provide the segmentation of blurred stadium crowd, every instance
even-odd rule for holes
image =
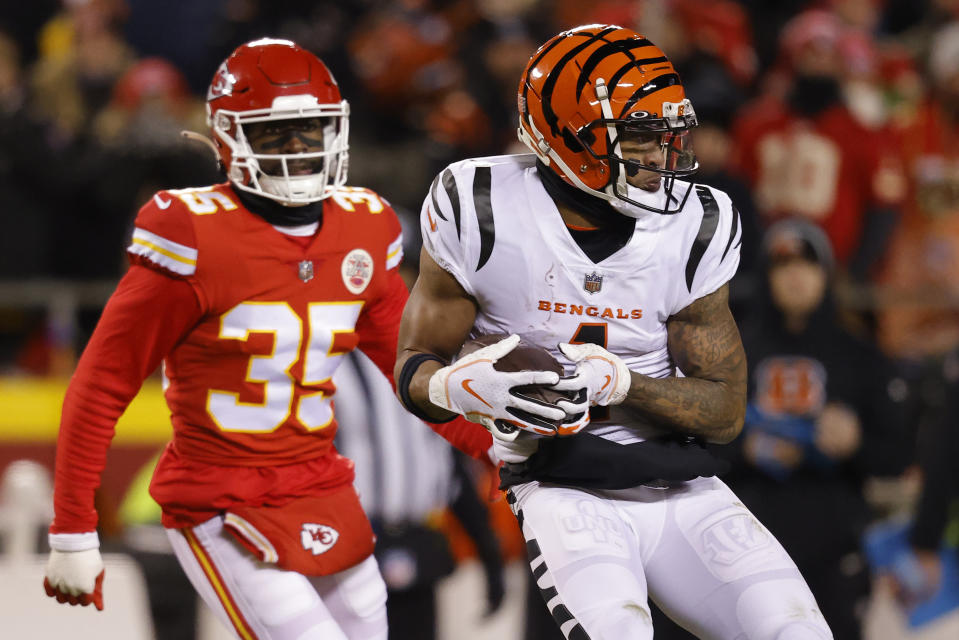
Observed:
[[[537,44],[564,28],[592,22],[627,25],[650,37],[676,64],[701,123],[693,142],[702,168],[697,180],[727,190],[743,215],[743,261],[731,293],[750,359],[752,423],[730,453],[734,468],[728,481],[793,554],[821,601],[837,603],[831,624],[862,611],[854,606],[869,590],[869,574],[859,551],[866,526],[896,512],[918,515],[910,539],[926,577],[942,571],[932,556],[948,533],[949,503],[959,491],[955,461],[959,423],[959,0],[395,0],[61,0],[36,0],[3,7],[0,24],[0,375],[43,376],[68,373],[98,315],[96,303],[76,308],[78,330],[59,336],[49,303],[24,301],[23,288],[50,282],[113,283],[125,269],[124,249],[135,213],[154,191],[221,181],[209,150],[178,135],[183,128],[205,133],[204,92],[218,62],[238,44],[260,36],[290,37],[326,61],[352,108],[350,183],[370,187],[390,199],[407,227],[406,256],[418,256],[417,212],[433,177],[447,164],[461,158],[521,151],[516,135],[516,82]],[[775,266],[797,256],[823,267],[823,291],[797,329],[794,306],[776,287],[802,298],[803,280],[776,285]],[[765,233],[775,222],[798,217],[825,233],[798,232],[798,250]],[[831,381],[817,401],[814,376],[776,355],[800,353],[825,367]],[[803,434],[803,422],[829,426],[832,439]],[[920,585],[904,602],[928,595]]]

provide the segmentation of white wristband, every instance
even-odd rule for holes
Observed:
[[[48,540],[50,548],[59,551],[70,552],[83,551],[91,549],[98,549],[100,545],[97,531],[95,531],[80,533],[66,533],[56,534],[52,533],[48,534]]]

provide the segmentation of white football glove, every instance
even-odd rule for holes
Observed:
[[[494,465],[498,465],[501,462],[518,464],[523,462],[537,451],[541,437],[531,433],[520,433],[513,441],[508,441],[494,437],[492,446],[490,447],[489,455]]]
[[[99,548],[98,535],[94,532],[81,534],[50,534],[51,551],[45,568],[44,587],[48,596],[56,598],[57,602],[85,606],[92,604],[99,610],[104,609],[102,586],[105,571]]]
[[[532,384],[555,385],[560,377],[556,372],[539,371],[500,372],[492,365],[514,349],[520,343],[520,336],[514,334],[498,342],[480,349],[435,372],[429,382],[429,396],[432,404],[465,416],[468,420],[481,424],[497,438],[508,441],[515,440],[521,429],[544,435],[555,435],[556,429],[549,421],[560,421],[566,417],[566,412],[558,407],[528,400],[510,393],[514,387]],[[521,415],[517,410],[524,412],[529,415]]]
[[[563,391],[567,391],[585,388],[590,406],[605,406],[619,404],[625,399],[631,383],[631,372],[620,358],[598,345],[589,343],[583,344],[560,343],[559,348],[566,357],[577,365],[574,374],[559,381],[552,388]],[[572,413],[572,404],[560,400],[557,404]]]

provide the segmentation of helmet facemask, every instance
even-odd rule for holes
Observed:
[[[580,128],[576,133],[576,138],[593,159],[605,162],[610,169],[610,182],[603,192],[636,207],[662,214],[675,214],[682,210],[690,191],[686,190],[681,200],[673,195],[676,178],[689,176],[696,172],[699,166],[692,148],[690,130],[698,124],[694,110],[688,98],[679,103],[662,102],[662,116],[642,110],[632,111],[622,118],[613,118],[605,84],[598,78],[596,85],[596,91],[604,116]],[[629,194],[643,188],[631,185],[627,178],[635,178],[641,171],[661,176],[661,180],[652,176],[664,191],[666,203],[664,208],[654,207]],[[594,150],[598,146],[604,146],[608,153],[600,154]],[[605,138],[605,145],[596,145],[601,136]],[[648,163],[629,156],[641,155]],[[633,151],[624,153],[624,146]],[[642,189],[651,192],[659,189]]]
[[[348,163],[348,105],[345,101],[335,104],[319,104],[316,97],[309,95],[275,97],[272,108],[242,111],[218,110],[210,125],[214,135],[230,148],[230,161],[227,170],[229,178],[236,188],[291,206],[305,205],[326,198],[346,182]],[[322,135],[321,150],[298,153],[272,153],[265,149],[255,152],[248,137],[249,126],[258,123],[318,119],[321,127],[304,124],[303,130],[292,133],[310,147],[316,146]],[[311,172],[303,174],[303,167],[311,165]],[[276,146],[282,146],[286,139],[281,138]]]

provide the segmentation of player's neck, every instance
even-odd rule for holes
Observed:
[[[585,230],[595,229],[602,226],[601,222],[594,217],[584,213],[559,201],[554,202],[566,226],[574,229]]]
[[[537,171],[544,188],[555,204],[565,224],[571,227],[589,228],[606,227],[611,225],[616,226],[624,216],[619,213],[604,200],[586,193],[567,183],[541,162],[537,160]]]
[[[247,209],[275,227],[299,227],[316,223],[322,224],[323,201],[316,202],[301,206],[285,206],[273,200],[237,189],[233,189],[233,193],[237,196]]]

